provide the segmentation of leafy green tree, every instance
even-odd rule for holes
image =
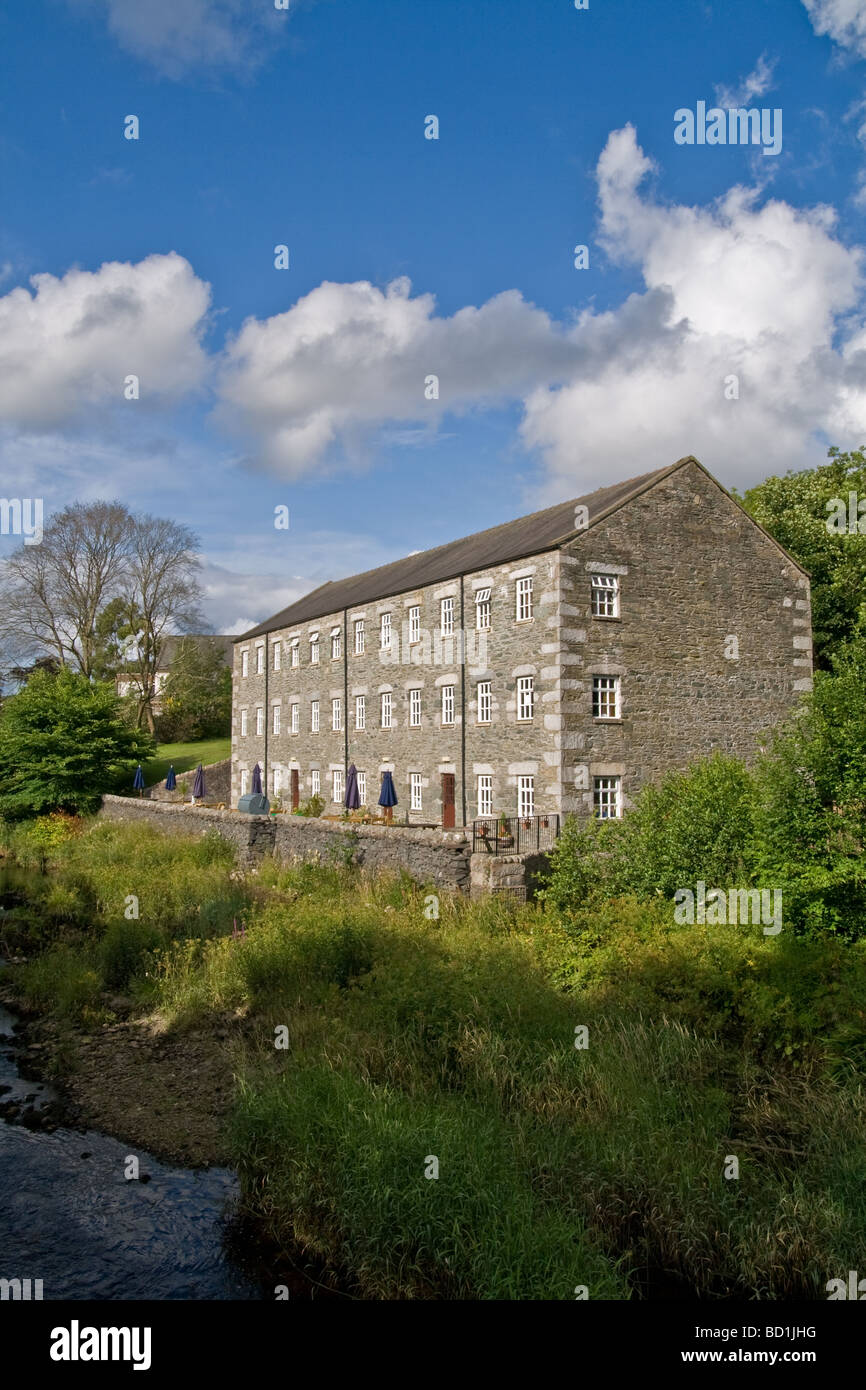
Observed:
[[[842,935],[853,939],[866,935],[866,866],[862,850],[866,841],[866,636],[860,635],[833,656],[831,672],[817,672],[814,693],[790,724],[777,735],[772,751],[757,765],[754,855],[762,880],[782,889],[785,920],[800,932]]]
[[[740,499],[749,513],[811,574],[813,638],[816,669],[829,669],[832,655],[863,626],[866,615],[866,505],[856,532],[828,527],[838,509],[831,505],[837,500],[844,503],[846,512],[851,491],[866,504],[866,454],[862,448],[845,453],[831,447],[827,463],[815,468],[771,477],[746,492]]]
[[[92,673],[95,679],[103,681],[113,681],[118,673],[127,667],[134,668],[135,662],[127,654],[140,637],[142,630],[142,618],[134,602],[129,596],[119,596],[112,599],[101,611],[96,621]]]
[[[0,815],[8,819],[23,819],[59,810],[79,814],[96,810],[102,793],[118,790],[126,780],[130,785],[136,763],[152,755],[154,747],[151,737],[122,720],[118,700],[110,686],[92,684],[85,676],[65,668],[54,674],[37,670],[19,693],[5,700],[0,711]]]
[[[772,750],[759,764],[758,779],[761,793],[757,821],[763,859],[794,869],[807,862],[825,863],[840,856],[861,856],[866,837],[866,633],[861,633],[831,657],[831,671],[817,672],[813,694],[776,738]]]
[[[183,741],[224,736],[231,732],[232,677],[219,648],[214,642],[198,637],[179,639],[168,678],[161,694],[162,711],[158,724],[159,736],[162,741]]]

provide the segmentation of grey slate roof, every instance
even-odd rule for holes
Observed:
[[[588,508],[589,526],[690,459],[684,459],[673,465],[624,481],[514,520],[341,580],[327,582],[252,629],[233,639],[235,643],[371,602],[548,550],[579,534],[574,527],[575,509],[579,504]]]

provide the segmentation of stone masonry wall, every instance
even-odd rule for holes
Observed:
[[[231,784],[231,758],[203,767],[205,782],[206,801],[230,804]],[[178,787],[173,793],[165,789],[164,780],[150,788],[146,789],[145,796],[157,801],[172,802],[190,802],[195,776],[195,768],[177,775]],[[187,791],[181,790],[182,784],[186,784]]]
[[[485,851],[471,855],[470,896],[476,898],[492,894],[512,896],[519,901],[532,900],[539,885],[543,870],[549,861],[545,854],[492,856]]]
[[[471,841],[461,829],[448,832],[396,827],[348,826],[316,819],[287,816],[252,816],[234,812],[126,797],[104,796],[101,813],[106,819],[148,824],[167,834],[181,836],[203,834],[212,829],[236,847],[241,864],[251,865],[270,852],[285,862],[339,858],[351,848],[354,862],[372,872],[380,870],[406,871],[413,879],[452,891],[469,892]]]
[[[318,771],[323,798],[332,807],[332,774],[353,761],[366,776],[366,803],[376,809],[382,771],[391,770],[399,800],[394,818],[424,825],[442,825],[442,774],[455,776],[455,824],[462,825],[464,797],[468,822],[478,814],[478,776],[492,776],[493,811],[517,814],[518,776],[532,775],[538,813],[559,811],[559,758],[551,737],[560,728],[558,651],[559,551],[553,551],[465,576],[457,578],[351,609],[342,611],[236,645],[234,664],[232,805],[237,805],[243,770],[250,776],[256,761],[264,768],[265,737],[257,733],[259,709],[268,727],[268,794],[273,796],[275,770],[287,801],[292,767],[298,768],[301,800],[312,795],[312,771]],[[531,722],[517,718],[517,681],[522,675],[535,678],[535,708]],[[533,616],[518,622],[514,597],[517,579],[532,576]],[[475,594],[482,588],[491,588],[490,631],[477,631]],[[491,719],[479,723],[478,684],[491,682]],[[441,603],[453,599],[454,638],[441,637]],[[454,687],[454,723],[445,724],[442,717],[442,686]],[[381,614],[390,613],[394,643],[388,653],[380,648]],[[410,773],[422,775],[422,807],[410,810]],[[380,699],[386,691],[392,698],[392,728],[380,728]],[[421,726],[410,725],[410,690],[421,690]],[[410,642],[409,609],[420,608],[420,640]],[[355,623],[364,622],[364,653],[355,653]],[[332,701],[340,699],[342,730],[332,729]],[[465,789],[462,783],[462,703],[465,699]],[[365,698],[366,728],[357,726],[357,697]],[[319,663],[311,663],[310,637],[319,633]],[[341,633],[341,656],[331,657],[332,633]],[[319,731],[312,730],[312,701],[319,703]],[[267,709],[264,671],[257,673],[257,649],[267,667]],[[298,705],[298,732],[292,733],[292,705]],[[461,664],[461,599],[466,659]],[[298,643],[299,665],[291,666],[292,645]],[[248,676],[242,676],[243,651],[248,652]],[[275,732],[274,709],[279,707],[279,733]]]
[[[563,552],[561,656],[564,723],[561,737],[563,812],[591,813],[594,776],[620,776],[625,808],[641,786],[716,750],[751,760],[762,737],[790,713],[803,692],[812,687],[809,579],[701,468],[690,462],[568,545]],[[620,585],[620,617],[593,618],[590,607],[592,570],[618,574]],[[621,719],[593,719],[592,676],[620,676]]]

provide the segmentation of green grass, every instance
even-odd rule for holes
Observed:
[[[34,933],[8,943],[31,957],[12,971],[27,999],[67,1017],[98,1021],[106,990],[124,988],[173,1028],[216,1023],[231,1011],[247,1019],[248,1040],[236,1059],[238,1083],[230,1136],[246,1206],[287,1249],[300,1245],[367,1298],[573,1299],[579,1285],[593,1298],[663,1297],[682,1292],[702,1298],[793,1299],[823,1297],[827,1281],[857,1267],[866,1243],[866,1086],[866,943],[764,936],[759,927],[677,927],[667,905],[622,897],[561,921],[553,909],[494,898],[477,902],[440,896],[438,919],[427,918],[425,890],[401,875],[368,879],[342,864],[283,867],[266,859],[243,884],[233,877],[232,851],[215,837],[176,841],[144,827],[104,822],[51,848],[53,874],[32,905]],[[140,896],[140,919],[127,922],[121,908],[129,892]],[[247,923],[243,939],[230,935],[235,914]],[[574,1046],[578,1026],[588,1028],[588,1047]],[[725,1176],[732,1155],[740,1176]]]
[[[163,744],[159,745],[156,757],[143,765],[143,770],[146,786],[152,786],[165,780],[170,766],[174,765],[175,773],[179,776],[184,772],[195,769],[200,762],[204,767],[223,760],[231,756],[231,739],[227,737],[196,742]]]
[[[232,932],[234,919],[243,917],[251,900],[246,886],[235,878],[233,848],[213,833],[175,842],[150,826],[98,821],[49,848],[49,875],[34,874],[28,886],[28,907],[0,916],[0,955],[21,953],[28,957],[16,973],[24,999],[38,1007],[54,1007],[60,1012],[74,1015],[79,998],[92,1005],[92,993],[133,987],[143,994],[149,990],[149,967],[152,956],[178,940],[191,945]],[[16,826],[4,836],[6,849],[22,862],[28,862],[28,826]]]

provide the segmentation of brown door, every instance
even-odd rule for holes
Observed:
[[[442,792],[442,827],[447,828],[455,828],[455,774],[441,774]]]
[[[293,811],[297,809],[299,805],[299,773],[298,769],[291,769],[291,803]]]

